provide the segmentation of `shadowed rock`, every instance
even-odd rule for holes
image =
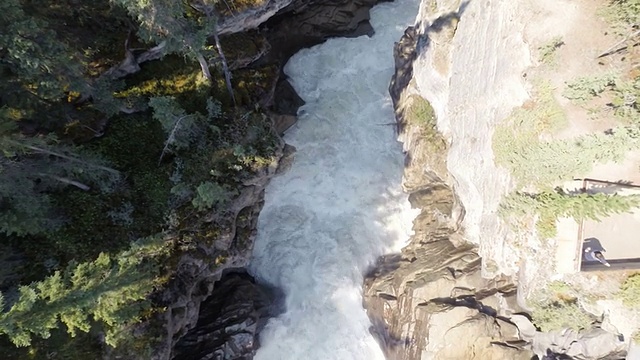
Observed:
[[[252,358],[258,347],[258,340],[257,335],[269,317],[276,315],[280,311],[277,305],[278,294],[274,290],[255,284],[250,276],[243,274],[230,274],[215,283],[213,293],[202,303],[198,321],[195,328],[191,329],[176,345],[174,359],[185,360],[215,359],[236,360]]]

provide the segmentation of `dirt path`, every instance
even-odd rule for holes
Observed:
[[[610,112],[602,111],[610,98],[596,98],[582,104],[576,104],[563,96],[567,84],[581,77],[592,76],[609,72],[629,72],[631,62],[621,54],[597,58],[620,39],[611,30],[611,26],[601,16],[601,9],[608,2],[600,0],[533,0],[529,3],[532,10],[531,19],[525,29],[524,36],[530,47],[534,67],[528,70],[526,76],[530,87],[538,81],[548,81],[552,88],[555,99],[560,105],[567,120],[567,126],[553,135],[553,139],[567,139],[587,134],[599,132],[625,124]],[[638,312],[626,308],[614,297],[621,281],[627,274],[597,274],[578,273],[565,276],[561,279],[582,290],[584,304],[594,313],[606,313],[613,328],[629,337],[637,328],[638,323],[628,319],[639,318]],[[578,225],[573,219],[560,219],[556,240],[556,272],[573,272],[579,256]],[[610,181],[622,181],[640,184],[640,152],[632,152],[624,161],[617,163],[596,164],[586,178]],[[590,222],[590,236],[597,236],[605,240],[614,237],[622,242],[623,235],[613,236],[624,229],[637,228],[638,216],[634,215],[617,215],[600,223]],[[624,243],[609,244],[608,255],[624,256],[636,243],[627,236]],[[561,40],[562,44],[555,49],[551,61],[542,59],[544,53],[555,40]],[[614,286],[603,295],[602,291],[607,285]],[[573,182],[570,186],[579,186],[580,182]],[[601,109],[596,112],[589,109]]]

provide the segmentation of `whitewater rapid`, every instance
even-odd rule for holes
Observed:
[[[416,211],[412,210],[402,189],[403,157],[400,144],[396,142],[393,107],[388,92],[388,85],[394,70],[393,45],[401,36],[406,27],[412,25],[418,10],[419,0],[397,0],[373,7],[371,22],[376,32],[371,38],[365,36],[353,39],[333,39],[312,48],[303,50],[290,59],[284,70],[297,92],[307,102],[299,111],[299,122],[285,135],[285,140],[296,147],[295,161],[288,172],[273,179],[267,188],[265,205],[260,215],[250,271],[258,280],[281,288],[285,293],[286,312],[270,320],[260,336],[260,348],[255,358],[259,360],[358,360],[384,359],[381,349],[369,332],[370,322],[362,306],[362,276],[381,254],[399,250],[408,238]]]

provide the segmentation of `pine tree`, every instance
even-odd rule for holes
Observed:
[[[500,133],[500,137],[494,140],[494,144],[499,144],[502,149],[509,150],[497,152],[497,161],[509,168],[516,179],[523,185],[533,184],[540,186],[549,186],[563,180],[583,176],[592,168],[594,163],[605,163],[611,161],[620,161],[630,151],[640,148],[640,128],[636,126],[614,128],[606,132],[583,135],[572,139],[548,141],[538,141],[537,137],[532,135],[523,136],[524,129],[516,128],[509,132]]]
[[[0,106],[9,105],[14,111],[26,114],[36,112],[43,117],[38,120],[61,121],[54,116],[47,119],[44,118],[67,93],[89,93],[89,82],[83,74],[81,55],[58,38],[55,32],[49,29],[48,24],[41,19],[31,16],[24,11],[19,0],[5,0],[0,2],[0,70],[4,77],[0,85]]]
[[[141,312],[151,306],[148,297],[158,283],[158,267],[152,264],[159,264],[162,257],[166,256],[168,250],[161,236],[143,239],[133,244],[131,248],[112,257],[102,253],[96,260],[79,264],[71,263],[64,272],[59,271],[41,281],[20,287],[18,297],[9,305],[0,293],[0,309],[8,305],[8,310],[0,313],[0,334],[5,334],[17,347],[29,346],[34,335],[45,339],[49,337],[51,330],[59,327],[62,322],[71,336],[75,336],[78,331],[88,332],[93,321],[100,323],[105,331],[107,345],[116,346],[120,340],[121,330],[125,327],[140,321]]]
[[[166,54],[177,53],[185,55],[198,61],[204,77],[211,83],[213,80],[209,70],[209,64],[205,56],[208,47],[207,42],[208,36],[213,36],[217,52],[222,64],[227,88],[234,104],[236,103],[231,83],[231,73],[227,65],[226,58],[221,46],[217,31],[217,13],[214,6],[217,1],[199,0],[176,1],[170,0],[111,0],[112,3],[119,5],[126,9],[129,14],[138,21],[139,25],[138,35],[142,41],[157,44],[162,47]]]
[[[182,109],[177,101],[171,97],[156,97],[150,99],[149,104],[153,109],[153,117],[160,122],[167,136],[159,161],[161,162],[166,153],[176,150],[184,149],[202,137],[203,131],[200,126],[203,117],[200,113],[188,114]]]
[[[556,235],[555,221],[561,217],[571,217],[577,221],[588,220],[600,221],[606,217],[616,214],[629,212],[636,208],[640,207],[640,195],[634,195],[622,196],[617,194],[593,193],[587,193],[569,194],[559,187],[552,191],[546,191],[535,194],[531,194],[518,192],[507,196],[501,205],[503,215],[512,215],[518,218],[532,214],[537,215],[537,227],[541,236],[548,238]]]
[[[533,196],[538,203],[540,211],[553,214],[557,217],[571,217],[577,220],[592,220],[601,221],[602,218],[615,214],[628,212],[640,205],[640,195],[623,196],[615,194],[612,195],[603,193],[580,193],[575,195],[569,194],[560,188],[553,192],[546,192],[539,194]]]
[[[54,136],[36,137],[25,137],[16,132],[15,122],[0,113],[0,175],[0,233],[22,235],[39,233],[54,229],[61,220],[55,216],[49,196],[50,192],[69,186],[73,186],[86,191],[95,186],[102,191],[109,191],[120,178],[119,172],[107,166],[103,160],[76,147],[60,144]]]

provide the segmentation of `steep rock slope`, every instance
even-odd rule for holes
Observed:
[[[542,34],[555,21],[561,21],[562,15],[550,16],[560,6],[553,2],[424,0],[415,26],[408,29],[395,48],[396,70],[390,89],[396,111],[399,136],[406,153],[404,184],[413,206],[423,210],[414,222],[414,236],[400,254],[384,257],[365,282],[365,304],[373,324],[372,331],[379,339],[389,359],[530,359],[533,351],[540,356],[550,353],[568,354],[582,359],[623,358],[626,351],[624,341],[616,335],[598,328],[574,331],[538,332],[526,317],[517,313],[527,309],[524,300],[536,283],[547,281],[553,272],[553,241],[542,242],[531,233],[516,234],[503,223],[497,212],[503,196],[512,190],[513,184],[506,170],[494,165],[492,139],[496,126],[529,97],[532,82],[526,78],[532,62],[530,38]]]
[[[481,261],[476,246],[462,237],[465,211],[454,191],[447,166],[448,142],[437,132],[428,107],[416,114],[416,108],[424,99],[417,88],[415,73],[420,50],[429,47],[429,38],[425,30],[434,31],[433,36],[444,42],[455,30],[458,14],[453,11],[445,14],[433,24],[427,20],[407,30],[395,49],[396,71],[390,89],[396,111],[400,139],[407,154],[404,178],[405,191],[409,192],[411,205],[422,210],[414,222],[414,235],[401,254],[383,257],[377,267],[367,278],[365,285],[365,304],[373,323],[372,332],[376,335],[389,359],[437,359],[442,358],[487,359],[531,359],[531,353],[503,345],[506,341],[518,339],[517,328],[504,317],[506,311],[516,311],[515,286],[507,277],[498,277],[490,281],[480,276]],[[447,53],[438,55],[444,66],[449,59]]]
[[[505,244],[505,239],[512,235],[496,215],[501,197],[510,190],[510,180],[507,171],[496,166],[493,160],[492,141],[493,131],[497,123],[508,116],[514,107],[521,105],[528,97],[523,78],[524,70],[531,64],[528,46],[523,39],[523,30],[527,20],[526,9],[521,7],[524,2],[510,1],[481,1],[477,2],[439,1],[436,9],[425,3],[419,18],[418,28],[423,40],[418,46],[414,74],[416,91],[431,103],[437,116],[438,128],[450,145],[447,157],[447,166],[449,174],[446,179],[453,187],[465,210],[464,217],[460,219],[464,229],[463,233],[466,240],[479,246],[479,253],[484,261],[483,273],[487,278],[501,273],[512,275],[519,271],[519,254]]]

